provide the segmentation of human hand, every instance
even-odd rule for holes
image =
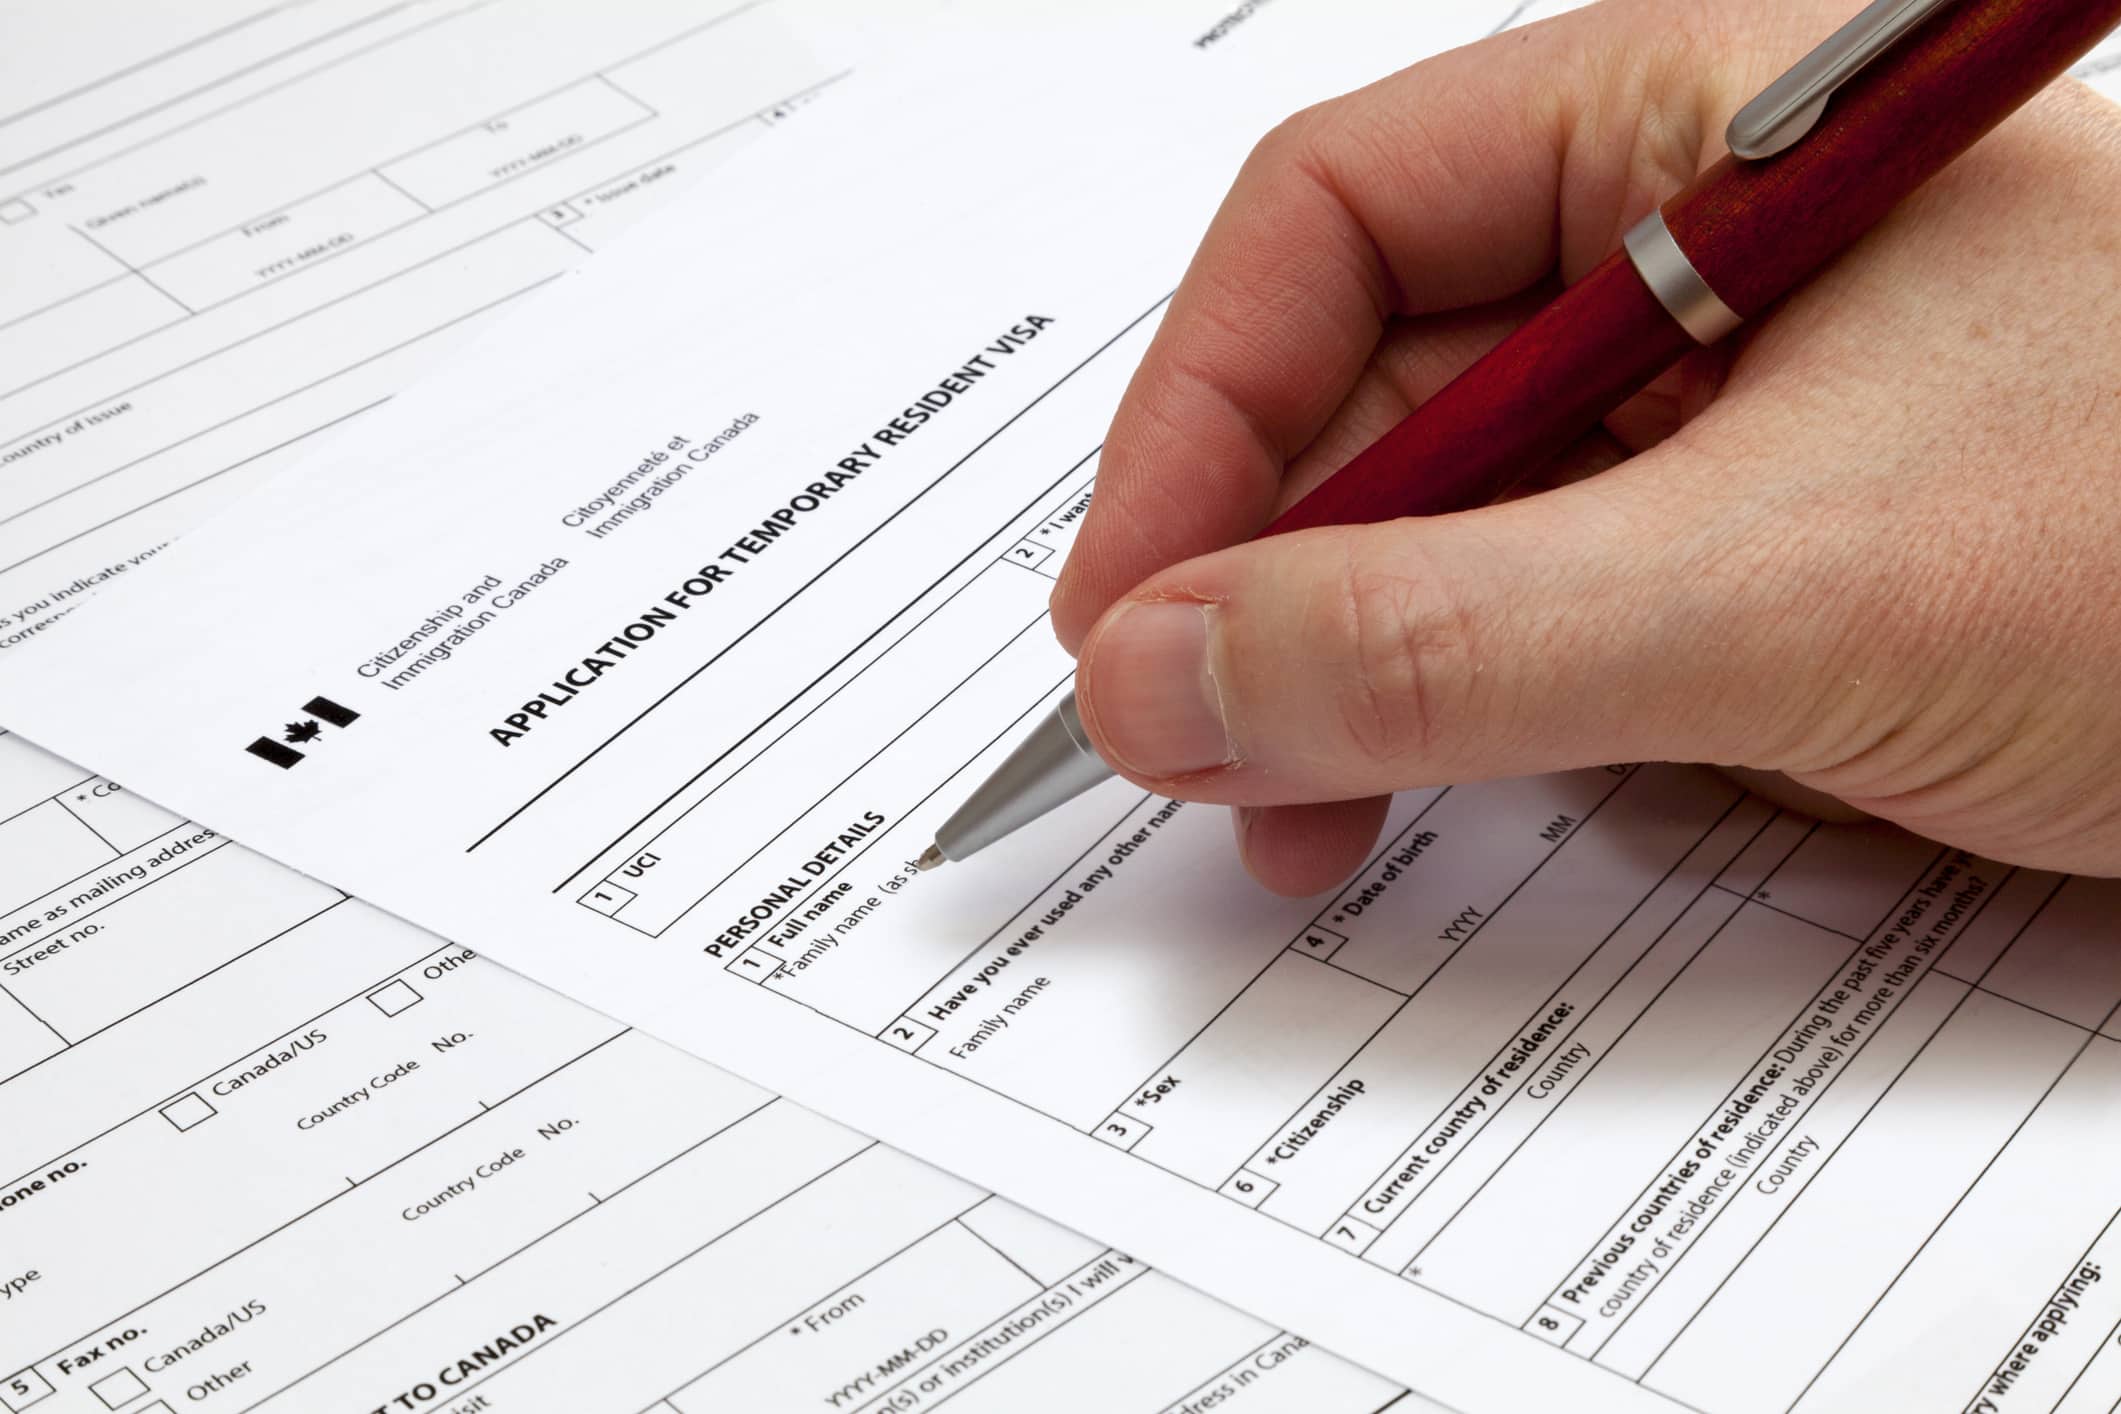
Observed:
[[[2121,874],[2121,111],[2068,81],[2039,96],[1765,321],[1653,385],[1545,479],[1617,462],[1601,474],[1469,513],[1244,541],[1618,243],[1629,226],[1715,160],[1732,111],[1847,16],[1854,0],[1761,7],[1702,0],[1608,1],[1441,57],[1292,118],[1259,144],[1216,217],[1112,423],[1087,521],[1052,599],[1055,628],[1073,652],[1084,725],[1120,773],[1161,793],[1235,805],[1245,863],[1271,889],[1315,893],[1361,862],[1392,790],[1631,760],[1696,760],[1772,774],[1771,794],[1837,802],[2012,863]]]

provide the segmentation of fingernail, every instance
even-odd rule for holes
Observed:
[[[1209,656],[1209,607],[1195,603],[1163,601],[1128,604],[1102,631],[1093,646],[1091,675],[1096,721],[1117,764],[1143,777],[1174,777],[1212,768],[1234,759]]]

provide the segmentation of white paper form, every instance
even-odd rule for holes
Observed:
[[[133,780],[338,881],[912,1149],[1473,1408],[1583,1407],[2106,1407],[2117,1391],[2109,1243],[2116,975],[2111,888],[2009,871],[1887,832],[1813,830],[1693,771],[1625,768],[1405,798],[1376,860],[1325,906],[1268,902],[1235,876],[1219,819],[1111,786],[973,864],[914,880],[902,861],[1066,679],[1040,623],[1046,584],[1090,486],[1097,434],[1198,223],[1264,111],[1292,100],[1271,75],[1153,63],[1148,80],[1112,60],[1094,114],[1049,115],[1023,75],[936,79],[775,174],[775,218],[716,242],[719,283],[667,229],[550,297],[537,350],[495,344],[165,558],[157,638],[128,627],[124,586],[73,626],[83,650],[8,663],[6,710],[52,740],[107,740]],[[180,685],[201,715],[144,732],[128,697],[137,681]],[[1293,54],[1311,16],[1265,8],[1243,21]],[[755,278],[768,267],[808,272],[798,293]]]
[[[18,644],[320,435],[382,400],[490,314],[552,279],[715,161],[786,123],[844,78],[874,29],[935,9],[916,0],[859,10],[810,0],[623,0],[586,7],[557,0],[336,0],[244,5],[19,6],[7,23],[0,158],[0,648]]]
[[[1082,1239],[135,799],[117,785],[0,736],[0,938],[0,1409],[48,1414],[115,1409],[657,1411],[936,1408],[1003,1410],[1156,1409],[1216,1408],[1367,1413],[1396,1403],[1388,1383]]]
[[[2111,36],[2071,73],[2108,97],[2121,102],[2121,34]]]
[[[173,1408],[565,1411],[920,1407],[1331,1410],[1431,1407],[1375,1377],[902,1155],[896,1154],[147,804],[120,787],[0,734],[0,1410],[167,1412]],[[33,44],[11,30],[1,87],[23,102],[0,135],[74,146],[200,89],[226,93],[253,65],[327,41],[323,6],[201,7],[147,7],[114,35],[66,34],[74,10],[47,14]],[[230,395],[272,388],[256,372],[227,375]],[[166,527],[202,509],[191,499],[158,511]]]

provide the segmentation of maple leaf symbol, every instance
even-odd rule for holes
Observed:
[[[307,720],[300,722],[288,723],[285,728],[283,740],[291,744],[302,744],[316,739],[321,733],[320,724],[314,720]]]

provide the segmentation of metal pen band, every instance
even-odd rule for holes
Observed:
[[[1711,346],[1740,326],[1743,321],[1709,286],[1675,240],[1660,210],[1653,210],[1626,233],[1623,244],[1631,262],[1652,293],[1671,316],[1699,345]]]

